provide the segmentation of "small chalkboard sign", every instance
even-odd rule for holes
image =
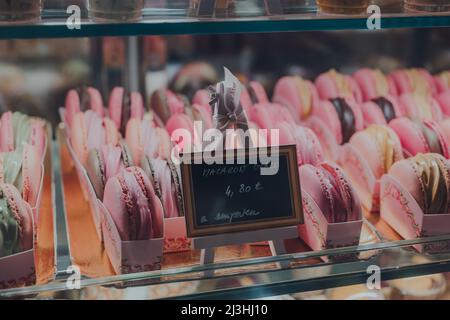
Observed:
[[[235,150],[231,161],[228,153],[223,163],[214,162],[204,153],[194,153],[189,155],[190,161],[182,161],[181,170],[187,228],[188,237],[195,237],[290,226],[303,223],[300,185],[298,171],[296,150],[295,146],[282,146],[278,148],[241,149]],[[270,155],[270,162],[262,155]],[[221,157],[216,154],[213,158],[217,159]]]

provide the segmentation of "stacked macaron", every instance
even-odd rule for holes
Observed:
[[[33,217],[33,212],[31,208],[35,208],[38,204],[38,197],[42,180],[42,173],[47,138],[45,124],[43,120],[31,117],[18,112],[14,113],[6,112],[0,117],[0,258],[32,249],[34,236]]]
[[[23,200],[19,192],[13,185],[5,183],[0,183],[0,258],[32,249],[33,245],[33,221],[32,212],[29,205]]]
[[[104,194],[103,203],[110,213],[113,220],[117,228],[122,241],[132,241],[145,240],[163,237],[163,220],[164,214],[161,202],[156,194],[154,189],[147,176],[141,168],[132,166],[121,170],[118,174],[110,178],[106,184]]]
[[[18,112],[13,113],[7,112],[1,116],[0,125],[0,182],[14,185],[18,190],[24,200],[28,202],[31,207],[35,206],[37,201],[42,175],[42,164],[45,152],[46,140],[45,122],[41,119],[33,118]]]
[[[442,93],[450,90],[450,71],[444,71],[434,77],[436,85],[436,90],[437,88],[438,93]]]
[[[311,81],[305,80],[298,76],[286,76],[278,80],[274,89],[273,102],[278,103],[286,107],[292,115],[293,119],[297,122],[304,120],[310,116],[314,107],[318,103],[319,97],[316,88]]]
[[[432,120],[426,120],[422,121],[416,120],[411,120],[407,118],[398,118],[390,122],[389,126],[395,131],[401,142],[401,143],[405,157],[414,156],[419,153],[436,153],[442,155],[446,158],[450,158],[450,154],[449,149],[450,145],[447,136],[438,123]]]
[[[331,163],[323,162],[315,166],[308,164],[301,166],[299,170],[302,192],[310,196],[314,201],[329,223],[337,223],[353,221],[362,219],[362,212],[359,198],[343,171],[337,166]]]
[[[416,156],[400,161],[393,165],[388,174],[397,180],[412,196],[425,214],[436,214],[449,213],[450,207],[450,169],[448,161],[441,155],[433,153],[417,154]]]
[[[108,109],[104,109],[101,99],[96,95],[88,101],[96,101],[95,107],[86,103],[87,107],[73,107],[78,105],[77,97],[78,91],[72,90],[68,93],[66,101],[65,119],[71,145],[78,160],[84,167],[97,197],[101,200],[109,211],[117,227],[122,240],[143,240],[162,237],[162,221],[164,217],[170,218],[182,215],[180,183],[177,171],[169,161],[172,143],[162,119],[170,121],[171,113],[186,115],[184,103],[174,95],[169,96],[167,105],[159,104],[155,111],[146,114],[142,97],[138,92],[129,93],[123,88],[117,87],[112,90],[109,100]],[[164,115],[168,105],[172,105],[168,119]],[[164,101],[156,97],[162,93],[158,91],[153,99],[159,103]],[[87,93],[99,92],[90,87]],[[145,171],[138,167],[141,163]]]
[[[402,147],[399,139],[394,130],[387,126],[374,124],[357,133],[350,139],[349,144],[355,148],[366,162],[375,179],[380,179],[383,174],[387,173],[393,164],[399,160],[403,159]],[[360,174],[362,173],[349,172],[350,175],[355,174]]]

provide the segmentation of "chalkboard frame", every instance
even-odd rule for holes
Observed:
[[[196,210],[194,202],[194,187],[192,177],[192,166],[195,159],[203,159],[205,155],[201,152],[186,154],[181,157],[190,157],[190,163],[182,162],[180,166],[182,181],[183,199],[184,203],[187,234],[188,237],[197,237],[257,230],[292,226],[302,224],[304,220],[303,216],[302,201],[298,167],[296,145],[287,145],[285,146],[279,146],[277,151],[273,148],[263,148],[237,149],[234,154],[235,160],[239,157],[245,156],[247,158],[256,156],[260,149],[273,154],[279,154],[280,157],[287,157],[289,182],[289,188],[291,192],[291,199],[293,211],[291,215],[284,218],[279,218],[259,220],[254,222],[247,221],[239,224],[227,225],[203,226],[200,227],[196,225]]]

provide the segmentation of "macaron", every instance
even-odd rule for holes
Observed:
[[[394,84],[391,79],[385,76],[380,70],[376,69],[362,68],[357,71],[353,74],[353,78],[356,82],[361,90],[363,101],[366,102],[380,97],[393,96],[395,97],[397,95],[396,88]]]
[[[165,159],[170,156],[171,146],[170,138],[168,132],[163,128],[153,127],[150,121],[134,118],[129,121],[127,126],[125,139],[130,149],[134,163],[139,164],[143,156],[146,155],[156,158],[161,158]]]
[[[205,89],[200,89],[202,90],[198,90],[194,95],[192,99],[192,104],[198,104],[204,106],[210,106],[209,104],[211,100],[211,97],[209,91]]]
[[[157,196],[152,185],[144,171],[138,167],[130,167],[124,169],[117,175],[109,179],[106,183],[103,202],[105,206],[108,210],[117,228],[122,241],[134,241],[145,240],[164,237],[163,222],[164,212],[161,202]]]
[[[350,76],[339,73],[333,69],[321,74],[316,78],[315,83],[320,99],[324,100],[328,100],[336,98],[352,98],[358,103],[362,103],[363,99],[361,91],[358,85],[354,79]]]
[[[450,170],[448,161],[442,155],[431,153],[425,154],[417,154],[416,156],[400,161],[393,165],[389,171],[389,175],[396,179],[412,196],[417,202],[425,214],[438,214],[449,213],[450,197]]]
[[[103,126],[103,119],[101,118],[95,113],[91,111],[88,111],[84,113],[81,112],[75,115],[73,120],[72,127],[70,131],[70,140],[75,153],[82,165],[86,165],[87,158],[89,150],[100,147],[105,144],[106,140],[105,130]]]
[[[389,170],[394,163],[404,158],[403,157],[402,147],[399,139],[394,131],[389,126],[373,124],[361,131],[353,135],[349,142],[353,146],[358,150],[361,156],[365,159],[375,178],[378,179]]]
[[[269,129],[274,128],[276,121],[277,120],[272,117],[272,112],[270,111],[271,107],[271,103],[268,103],[264,104],[258,104],[254,106],[251,106],[247,111],[247,115],[248,119],[262,129]]]
[[[171,91],[167,89],[159,89],[152,94],[150,103],[150,107],[161,121],[166,124],[170,117],[175,114],[183,113],[185,108],[186,102],[181,96],[177,95]]]
[[[331,131],[336,138],[336,142],[340,145],[349,141],[352,135],[356,132],[363,129],[364,127],[363,115],[359,106],[352,98],[334,98],[329,100],[322,100],[319,106],[315,108],[313,114],[323,121],[323,122]]]
[[[241,104],[246,111],[252,106],[259,103],[270,103],[266,92],[262,84],[256,81],[250,81],[243,89],[241,93]]]
[[[97,113],[102,117],[104,117],[104,106],[102,97],[99,91],[92,87],[88,87],[84,86],[79,88],[70,90],[69,91],[66,96],[65,103],[65,118],[67,125],[71,126],[74,115],[79,112],[84,112],[88,110],[92,110]]]
[[[0,124],[0,151],[3,152],[9,152],[14,150],[15,149],[15,145],[13,125],[13,116],[12,112],[6,112],[2,114]]]
[[[311,115],[314,105],[318,102],[319,98],[316,88],[312,82],[297,76],[285,76],[278,80],[274,88],[273,101],[288,108],[292,115],[294,120],[298,122],[305,119]]]
[[[320,142],[318,138],[314,132],[310,129],[306,127],[295,125],[293,128],[294,138],[296,142],[298,158],[298,165],[310,164],[315,165],[323,161],[324,161],[324,153]]]
[[[414,121],[404,117],[402,118],[397,118],[390,122],[389,126],[395,131],[401,142],[404,152],[406,156],[413,156],[419,153],[437,153],[442,155],[447,158],[450,158],[449,147],[450,145],[446,136],[437,122],[430,120],[420,121],[416,120]]]
[[[391,96],[380,96],[380,97],[372,99],[366,102],[361,105],[361,110],[363,115],[365,126],[372,124],[379,124],[386,125],[392,120],[403,115],[403,113],[395,98]]]
[[[393,72],[388,76],[396,88],[398,95],[401,95],[405,93],[411,93],[416,92],[420,94],[435,94],[437,91],[434,79],[428,71],[424,69],[418,68],[414,68],[410,69],[405,69],[397,70]]]
[[[125,142],[121,141],[120,146],[104,145],[99,148],[95,148],[89,151],[86,167],[86,171],[97,196],[98,199],[102,200],[103,198],[105,185],[108,179],[118,174],[122,169],[133,165],[131,155]]]
[[[7,183],[15,186],[22,195],[23,199],[30,204],[31,208],[35,206],[37,201],[42,176],[42,163],[36,147],[28,144],[25,144],[21,150],[17,150],[12,152],[0,153],[0,183]]]
[[[144,115],[144,106],[143,99],[141,94],[137,92],[133,92],[129,93],[124,88],[120,87],[115,87],[112,91],[110,96],[109,103],[109,115],[111,119],[116,125],[117,129],[119,130],[122,135],[125,135],[126,127],[129,119],[134,118],[143,119]]]
[[[0,183],[0,258],[32,249],[34,236],[33,235],[33,221],[32,212],[29,205],[25,203],[17,189],[13,185],[2,183]]]
[[[180,179],[174,164],[161,159],[153,159],[145,155],[141,162],[141,166],[142,168],[149,178],[153,185],[156,193],[160,199],[165,213],[165,218],[171,218],[178,217],[183,215],[183,202]]]
[[[417,92],[410,93],[405,93],[401,95],[398,99],[399,104],[404,112],[404,115],[412,119],[425,120],[432,120],[439,121],[443,119],[443,115],[440,107],[438,102],[429,94],[424,94]]]
[[[18,112],[15,112],[12,117],[13,121],[13,128],[15,140],[15,147],[16,149],[20,148],[27,143],[36,147],[36,149],[39,155],[39,159],[41,159],[45,151],[46,140],[45,123],[43,120],[36,118],[32,118],[24,115]]]
[[[201,143],[201,141],[194,141],[195,137],[201,137],[197,134],[194,135],[195,130],[194,125],[192,119],[187,116],[186,114],[182,113],[172,115],[166,124],[166,129],[170,137],[172,142],[177,145],[183,150],[187,150],[195,143]],[[185,130],[183,135],[179,136],[175,134],[177,129],[181,129]],[[183,138],[187,135],[189,135],[190,141],[186,141],[185,142]]]
[[[435,98],[439,105],[442,112],[445,117],[449,117],[450,115],[450,90],[447,90],[437,95]]]
[[[446,91],[450,90],[450,71],[444,71],[439,74],[434,76],[435,83],[436,87],[438,93],[442,93]]]
[[[299,172],[302,192],[307,193],[315,202],[329,223],[339,223],[359,220],[362,219],[362,212],[359,198],[342,170],[337,166],[331,163],[323,162],[315,166],[308,164],[303,165],[299,168]]]
[[[36,206],[42,177],[42,163],[38,151],[35,146],[25,144],[23,150],[22,173],[22,177],[23,183],[21,193],[22,191],[22,198],[33,208]]]
[[[212,110],[210,106],[208,105],[207,105],[194,104],[190,107],[192,113],[192,117],[194,121],[201,121],[203,125],[205,130],[208,129],[213,128]]]

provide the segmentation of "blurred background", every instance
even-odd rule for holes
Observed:
[[[100,89],[106,101],[112,87],[119,85],[139,90],[148,98],[154,90],[167,86],[188,96],[192,95],[195,90],[215,82],[223,76],[222,66],[226,66],[239,77],[241,81],[259,80],[270,94],[277,78],[292,73],[312,80],[320,73],[333,68],[348,74],[361,67],[378,68],[387,73],[396,68],[411,67],[425,67],[433,74],[450,68],[450,28],[436,28],[431,29],[397,29],[374,31],[337,31],[315,32],[259,33],[252,34],[176,36],[122,37],[21,40],[0,40],[0,108],[25,111],[30,114],[46,117],[55,124],[58,120],[57,108],[64,104],[67,89],[84,85],[91,85]]]

